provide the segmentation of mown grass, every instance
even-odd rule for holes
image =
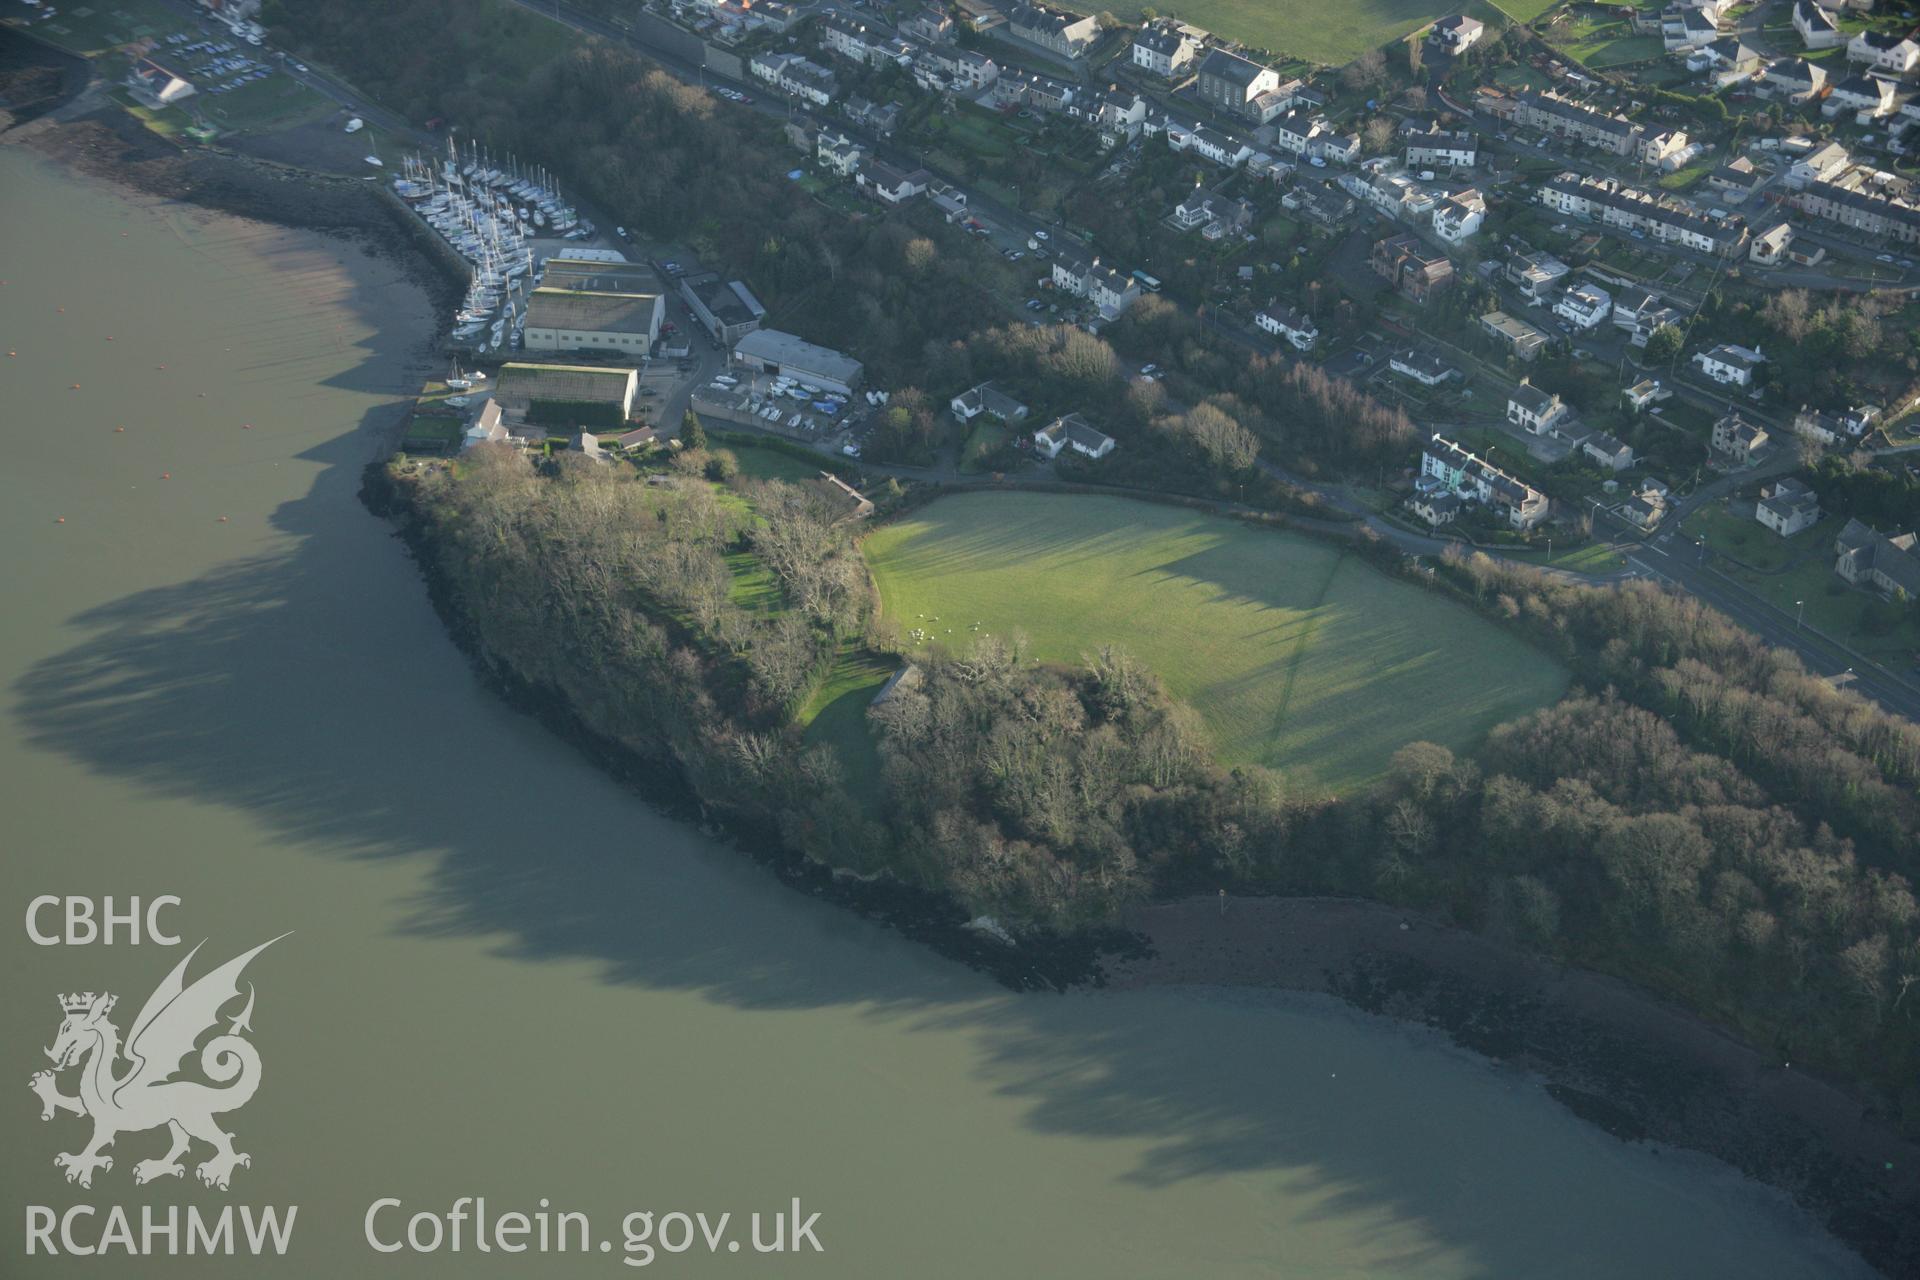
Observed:
[[[1123,647],[1144,662],[1203,716],[1222,761],[1263,763],[1328,789],[1347,789],[1377,777],[1396,748],[1418,738],[1469,749],[1495,724],[1556,699],[1568,675],[1546,656],[1462,608],[1386,576],[1327,543],[1166,507],[1109,497],[994,493],[952,496],[871,535],[864,546],[887,614],[905,629],[924,628],[939,642],[963,649],[978,634],[1026,633],[1035,659],[1069,665],[1108,642]]]
[[[880,758],[865,714],[874,697],[899,664],[873,653],[854,640],[844,644],[832,669],[797,718],[807,742],[830,745],[838,758],[853,794],[871,804],[881,797]]]
[[[1434,0],[1241,0],[1195,0],[1178,8],[1179,18],[1225,37],[1323,65],[1343,65],[1364,52],[1401,38],[1451,13],[1464,12],[1484,20],[1496,19],[1502,11],[1519,20],[1529,20],[1552,5],[1546,0],[1504,0],[1498,6],[1473,0],[1465,5]],[[1108,9],[1124,22],[1138,23],[1147,8],[1166,13],[1164,6],[1128,2]],[[1085,13],[1100,13],[1103,7],[1088,0],[1075,0],[1064,7]]]

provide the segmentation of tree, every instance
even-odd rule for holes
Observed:
[[[1342,83],[1352,91],[1365,91],[1374,88],[1385,79],[1386,67],[1384,55],[1377,49],[1369,49],[1344,68],[1341,73]]]
[[[1382,154],[1392,147],[1395,135],[1395,128],[1392,120],[1385,116],[1375,116],[1367,121],[1363,131],[1363,144],[1369,154]]]
[[[1672,324],[1662,324],[1649,335],[1645,350],[1648,363],[1658,365],[1669,365],[1679,354],[1683,344],[1683,337],[1679,328]]]
[[[680,443],[687,449],[705,449],[707,441],[703,424],[693,410],[689,409],[684,414],[679,434]]]

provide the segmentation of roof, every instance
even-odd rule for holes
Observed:
[[[837,351],[807,342],[794,335],[777,330],[760,329],[743,337],[735,347],[735,353],[821,375],[840,382],[851,382],[859,377],[863,367],[860,362]]]
[[[1533,416],[1538,416],[1549,411],[1558,403],[1559,397],[1527,382],[1523,381],[1510,393],[1509,400]]]
[[[1269,69],[1260,64],[1222,49],[1215,49],[1210,51],[1199,67],[1199,75],[1214,76],[1244,87]]]
[[[572,289],[634,294],[657,293],[661,291],[660,277],[646,264],[618,261],[614,262],[556,256],[545,260],[542,266],[544,284]]]
[[[534,290],[527,303],[526,324],[528,328],[639,334],[650,334],[661,298],[658,293],[618,293],[544,286]]]
[[[1596,431],[1583,442],[1583,448],[1610,456],[1616,456],[1623,451],[1631,452],[1630,446],[1616,437],[1604,431]]]
[[[509,362],[500,369],[495,392],[497,397],[532,400],[552,400],[625,404],[630,383],[637,373],[631,368]]]
[[[1315,327],[1310,317],[1286,302],[1273,301],[1261,313],[1280,328],[1297,332],[1312,331]]]
[[[1390,362],[1392,366],[1429,378],[1441,377],[1453,372],[1452,367],[1433,353],[1409,348],[1393,353]]]
[[[696,277],[682,278],[682,288],[693,295],[720,324],[728,326],[751,322],[764,317],[765,309],[744,283],[739,281],[726,282],[716,273],[709,273]]]
[[[1077,412],[1056,419],[1035,434],[1050,439],[1062,439],[1089,451],[1096,451],[1113,442],[1110,437],[1096,429]]]

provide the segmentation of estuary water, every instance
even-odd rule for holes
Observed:
[[[1527,1079],[1327,1000],[1200,990],[1015,997],[889,933],[783,887],[741,855],[654,811],[480,688],[436,620],[401,545],[355,501],[360,471],[426,359],[427,307],[396,265],[341,242],[134,198],[0,147],[0,549],[0,1032],[0,1276],[613,1276],[632,1273],[863,1277],[1822,1277],[1861,1274],[1858,1263],[1772,1192],[1706,1159],[1624,1145],[1572,1117]],[[84,1121],[63,1113],[44,1123],[28,1084],[62,1020],[60,993],[114,991],[120,1031],[194,942],[193,975],[290,930],[250,964],[251,1039],[264,1063],[257,1095],[221,1120],[251,1160],[222,1192],[187,1176],[134,1184],[134,1165],[165,1150],[165,1130],[122,1133],[88,1190],[65,1182],[53,1159],[84,1144]],[[298,1207],[284,1257],[149,1256],[66,1257],[66,1244],[97,1244],[116,1205],[139,1233],[143,1210]],[[586,1251],[477,1253],[469,1212],[457,1254],[444,1220],[435,1252],[403,1246],[410,1214],[447,1212],[461,1197],[485,1197],[487,1217],[576,1210],[592,1223]],[[157,921],[184,944],[38,945],[27,934],[30,901],[179,898]],[[748,1236],[798,1199],[824,1252],[761,1255]],[[81,1206],[59,1256],[28,1252],[31,1224]],[[712,1247],[667,1225],[671,1211],[731,1216]],[[623,1219],[652,1210],[658,1234],[630,1246]],[[66,935],[58,906],[35,917],[43,933]]]

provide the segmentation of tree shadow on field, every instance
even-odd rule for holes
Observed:
[[[1581,1150],[1539,1095],[1491,1072],[1456,1072],[1414,1037],[1350,1018],[1164,991],[1092,998],[1012,997],[876,926],[783,889],[747,858],[724,855],[683,825],[660,817],[535,724],[485,695],[432,614],[413,568],[386,529],[356,506],[366,438],[356,430],[306,455],[324,465],[309,493],[278,508],[273,522],[292,544],[286,553],[234,560],[188,581],[138,591],[67,620],[80,640],[29,669],[14,685],[15,713],[32,745],[154,794],[234,808],[308,854],[421,863],[428,889],[406,907],[405,929],[425,936],[482,937],[510,958],[591,962],[606,983],[689,992],[746,1011],[852,1007],[903,1029],[963,1034],[984,1082],[1025,1105],[1028,1123],[1039,1132],[1138,1142],[1146,1154],[1116,1174],[1148,1187],[1229,1173],[1267,1170],[1314,1204],[1309,1216],[1417,1223],[1429,1246],[1381,1263],[1413,1275],[1427,1262],[1486,1276],[1540,1274],[1548,1238],[1561,1275],[1715,1274],[1715,1255],[1688,1234],[1684,1207],[1633,1191],[1630,1173],[1589,1158],[1558,1166],[1555,1154]],[[1620,1241],[1605,1214],[1567,1214],[1583,1196],[1609,1196],[1643,1218],[1637,1241]],[[1514,1231],[1513,1222],[1559,1219],[1560,1232]],[[1441,1107],[1413,1075],[1444,1077]],[[1406,1053],[1381,1048],[1380,1034],[1406,1039]],[[1498,1213],[1475,1201],[1481,1191],[1498,1195]]]

